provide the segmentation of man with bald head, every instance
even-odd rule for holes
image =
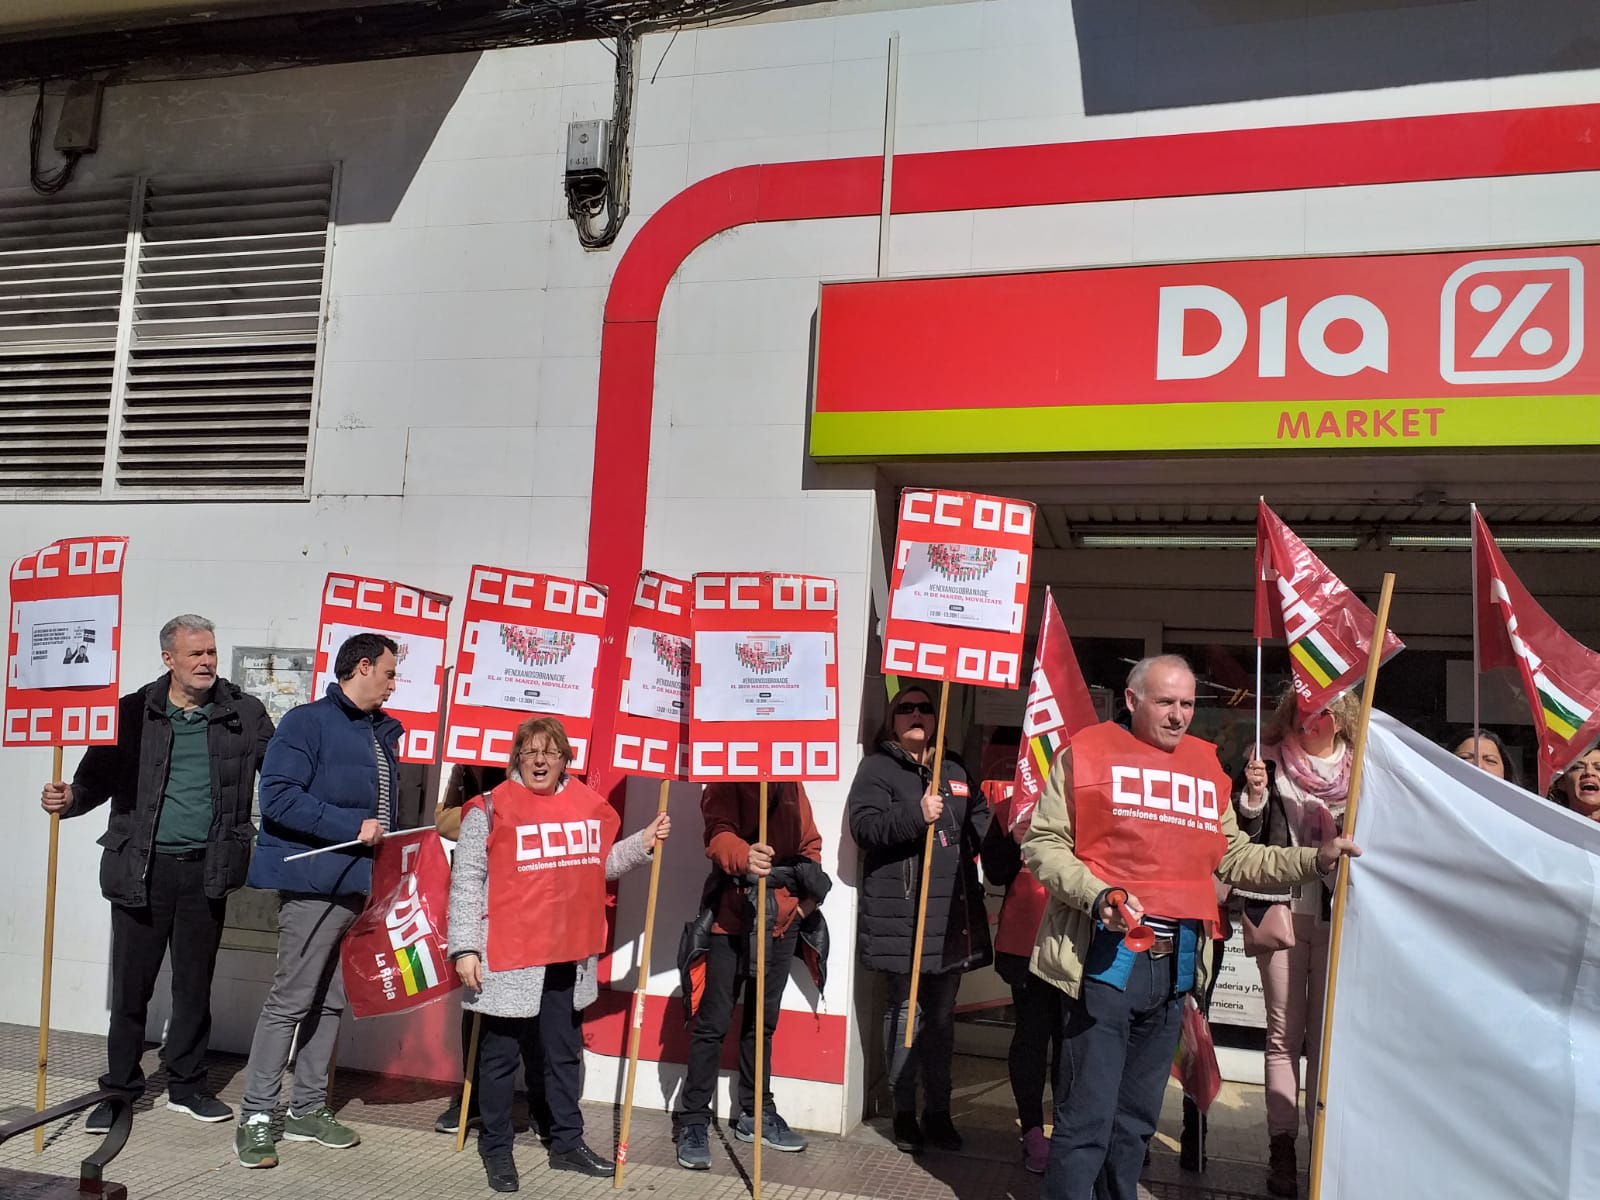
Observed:
[[[1190,991],[1202,993],[1212,968],[1206,957],[1217,912],[1212,875],[1232,884],[1281,887],[1311,881],[1333,869],[1341,856],[1361,853],[1348,838],[1334,838],[1319,848],[1255,846],[1239,830],[1229,804],[1230,784],[1211,743],[1187,735],[1195,705],[1195,677],[1183,658],[1167,655],[1140,660],[1129,674],[1125,695],[1132,730],[1107,722],[1079,732],[1054,762],[1022,850],[1024,860],[1050,896],[1030,962],[1032,972],[1067,993],[1063,1011],[1063,1049],[1053,1135],[1041,1195],[1045,1200],[1135,1200],[1148,1140],[1154,1132],[1180,1032],[1182,997]],[[1113,901],[1123,897],[1128,916],[1155,932],[1154,945],[1135,953],[1122,939],[1129,925]]]

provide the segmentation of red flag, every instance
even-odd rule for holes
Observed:
[[[1600,655],[1573,639],[1539,605],[1508,566],[1480,513],[1473,509],[1476,568],[1474,597],[1481,669],[1515,667],[1519,672],[1538,735],[1539,788],[1547,792],[1552,779],[1580,757],[1600,735]]]
[[[1363,680],[1377,617],[1349,589],[1262,501],[1259,507],[1256,555],[1255,636],[1281,638],[1288,642],[1295,688],[1303,711],[1314,712]],[[1404,648],[1402,641],[1386,630],[1381,661],[1386,661]]]
[[[446,935],[451,872],[437,834],[431,828],[384,838],[376,849],[369,902],[340,944],[345,984],[351,1010],[357,1018],[407,1011],[445,997],[461,985],[448,959]]]
[[[1006,824],[1009,832],[1031,818],[1054,760],[1073,734],[1099,721],[1089,689],[1084,680],[1052,593],[1048,588],[1024,718],[1022,742],[1019,747],[1014,788]]]

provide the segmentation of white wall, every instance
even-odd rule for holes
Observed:
[[[908,152],[1584,101],[1600,97],[1600,73],[1581,71],[1086,115],[1080,73],[1165,55],[1172,23],[1095,22],[1080,41],[1073,14],[1111,10],[1050,0],[992,0],[885,11],[830,5],[826,15],[648,37],[643,43],[631,219],[617,249],[584,253],[566,219],[560,176],[566,123],[610,114],[613,61],[593,44],[310,69],[210,81],[111,87],[98,152],[83,162],[83,180],[149,172],[219,171],[338,159],[342,170],[311,500],[294,504],[0,505],[0,561],[67,534],[129,534],[123,683],[130,687],[157,674],[156,629],[173,612],[196,609],[216,619],[224,664],[234,644],[311,646],[319,583],[329,569],[352,569],[461,594],[469,564],[482,561],[581,576],[585,569],[602,307],[615,264],[654,210],[689,183],[738,164],[870,154],[881,146],[887,37],[901,32],[898,151]],[[871,468],[810,468],[803,447],[810,329],[818,279],[869,275],[875,270],[874,219],[745,226],[693,252],[669,289],[661,318],[645,564],[675,574],[724,566],[804,570],[840,579],[844,737],[853,740],[865,653],[875,513]],[[891,271],[901,273],[1593,239],[1598,182],[1588,175],[898,217],[891,227]],[[46,824],[31,798],[50,767],[44,752],[1,751],[16,813],[0,864],[0,1021],[36,1020]],[[108,912],[93,883],[102,816],[63,824],[53,1024],[101,1032],[106,1020]],[[348,1027],[340,1062],[353,1067],[387,1061],[398,1037],[428,1074],[455,1074],[454,1016],[443,1005],[416,1019]],[[684,813],[665,877],[652,993],[671,992],[670,947],[699,890],[698,819]],[[243,1050],[271,967],[266,955],[228,951],[218,969],[217,1045]],[[855,1123],[865,1065],[852,1035],[848,1087],[779,1085],[784,1112],[796,1125],[833,1130]],[[30,96],[0,100],[0,187],[24,186]],[[853,894],[847,885],[827,905],[835,939],[830,1011],[852,1004]],[[829,868],[854,881],[840,784],[812,788]],[[643,881],[624,884],[620,928],[639,928]],[[613,1095],[609,1064],[590,1062],[589,1095]],[[634,789],[627,826],[642,822],[654,789]],[[663,1103],[653,1070],[641,1074],[640,1103]],[[1351,17],[1381,33],[1393,13]],[[1328,30],[1301,15],[1303,37]]]

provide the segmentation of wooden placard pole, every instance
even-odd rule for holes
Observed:
[[[1333,1016],[1345,909],[1349,884],[1350,858],[1340,857],[1333,896],[1328,966],[1319,1061],[1320,1065],[1313,1132],[1310,1172],[1310,1197],[1315,1200],[1319,1195],[1325,1136],[1325,1112],[1331,1053]],[[1349,834],[1355,829],[1366,747],[1378,673],[1381,662],[1395,580],[1394,573],[1386,573],[1383,578],[1375,629],[1371,642],[1352,757],[1343,832]]]
[[[754,1078],[752,1200],[760,1200],[762,1175],[763,1117],[764,1078],[767,1067],[765,1060],[765,976],[767,957],[766,919],[768,898],[767,876],[763,875],[757,881],[755,991],[755,1055]],[[768,836],[768,805],[769,783],[763,779],[759,786],[758,841],[765,846]]]
[[[461,1095],[458,1127],[456,1133],[456,1152],[461,1152],[464,1148],[469,1121],[470,1103],[472,1091],[472,1081],[475,1071],[478,1053],[481,1028],[481,1013],[473,1011],[469,1039],[469,1043]]]
[[[926,920],[926,909],[930,881],[935,829],[931,822],[926,831],[909,989],[903,1046],[909,1049],[913,1045]],[[931,788],[937,794],[940,787],[950,683],[944,679],[941,687],[935,749],[932,769]]]
[[[53,812],[50,817],[42,958],[42,974],[36,1082],[36,1111],[43,1111],[46,1105],[46,1090],[50,1017],[56,892],[57,886],[60,816]],[[60,745],[53,747],[52,783],[62,782],[64,749]],[[34,1153],[42,1153],[44,1146],[44,1130],[41,1126],[34,1133]]]
[[[629,1144],[631,1119],[650,971],[652,940],[664,844],[657,843],[652,858],[647,905],[638,972],[631,1013],[627,1071],[623,1107],[613,1177],[614,1190],[623,1188]],[[657,816],[667,813],[670,781],[662,778],[659,786]]]

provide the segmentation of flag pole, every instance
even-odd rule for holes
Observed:
[[[904,1046],[909,1049],[913,1045],[921,967],[935,828],[931,822],[926,831],[910,980],[904,1038]],[[931,788],[937,794],[940,788],[942,764],[950,683],[947,679],[942,682],[931,782]]]
[[[1472,648],[1472,746],[1474,764],[1479,766],[1479,735],[1481,727],[1481,662],[1479,624],[1477,509],[1475,502],[1470,505],[1471,590]]]
[[[36,1089],[36,1112],[45,1109],[51,1000],[54,934],[58,865],[60,814],[52,812],[50,816],[42,959],[42,977],[38,1042]],[[57,744],[53,749],[52,783],[62,782],[64,747]],[[44,1130],[42,1126],[34,1134],[34,1153],[42,1153],[44,1146]]]
[[[1255,748],[1253,758],[1260,759],[1262,755],[1262,696],[1264,685],[1263,660],[1263,640],[1258,631],[1256,644]],[[1259,630],[1260,590],[1265,580],[1264,563],[1261,557],[1259,520],[1258,516],[1257,547],[1257,570],[1258,576],[1253,597],[1253,623]],[[1265,506],[1264,495],[1259,495],[1257,504]]]
[[[1333,896],[1328,966],[1319,1062],[1320,1066],[1312,1141],[1312,1156],[1310,1168],[1310,1200],[1318,1200],[1325,1139],[1325,1112],[1330,1070],[1333,1017],[1340,960],[1339,956],[1349,884],[1350,862],[1349,857],[1340,857]],[[1350,835],[1355,829],[1365,755],[1378,671],[1381,665],[1395,580],[1394,573],[1385,573],[1371,642],[1352,757],[1343,832]]]
[[[755,995],[755,1047],[752,1128],[753,1145],[752,1200],[761,1200],[763,1130],[763,1100],[765,1075],[769,1065],[765,1060],[765,1015],[767,948],[766,922],[768,901],[768,877],[764,875],[757,880]],[[768,836],[768,781],[764,779],[759,784],[758,841],[765,846]]]
[[[1253,758],[1260,759],[1262,754],[1262,702],[1263,680],[1263,641],[1259,636],[1256,640],[1255,718],[1255,746]]]
[[[481,1028],[481,1012],[473,1011],[472,1020],[460,1102],[459,1120],[455,1147],[457,1154],[464,1149],[469,1118],[470,1104],[472,1092],[472,1081],[475,1071],[478,1054]]]
[[[630,1135],[631,1119],[650,970],[652,939],[664,845],[658,841],[653,850],[645,922],[642,938],[637,981],[633,999],[624,1100],[615,1161],[613,1184],[615,1190],[623,1187]],[[663,778],[659,784],[657,816],[665,815],[668,807],[670,780]]]

